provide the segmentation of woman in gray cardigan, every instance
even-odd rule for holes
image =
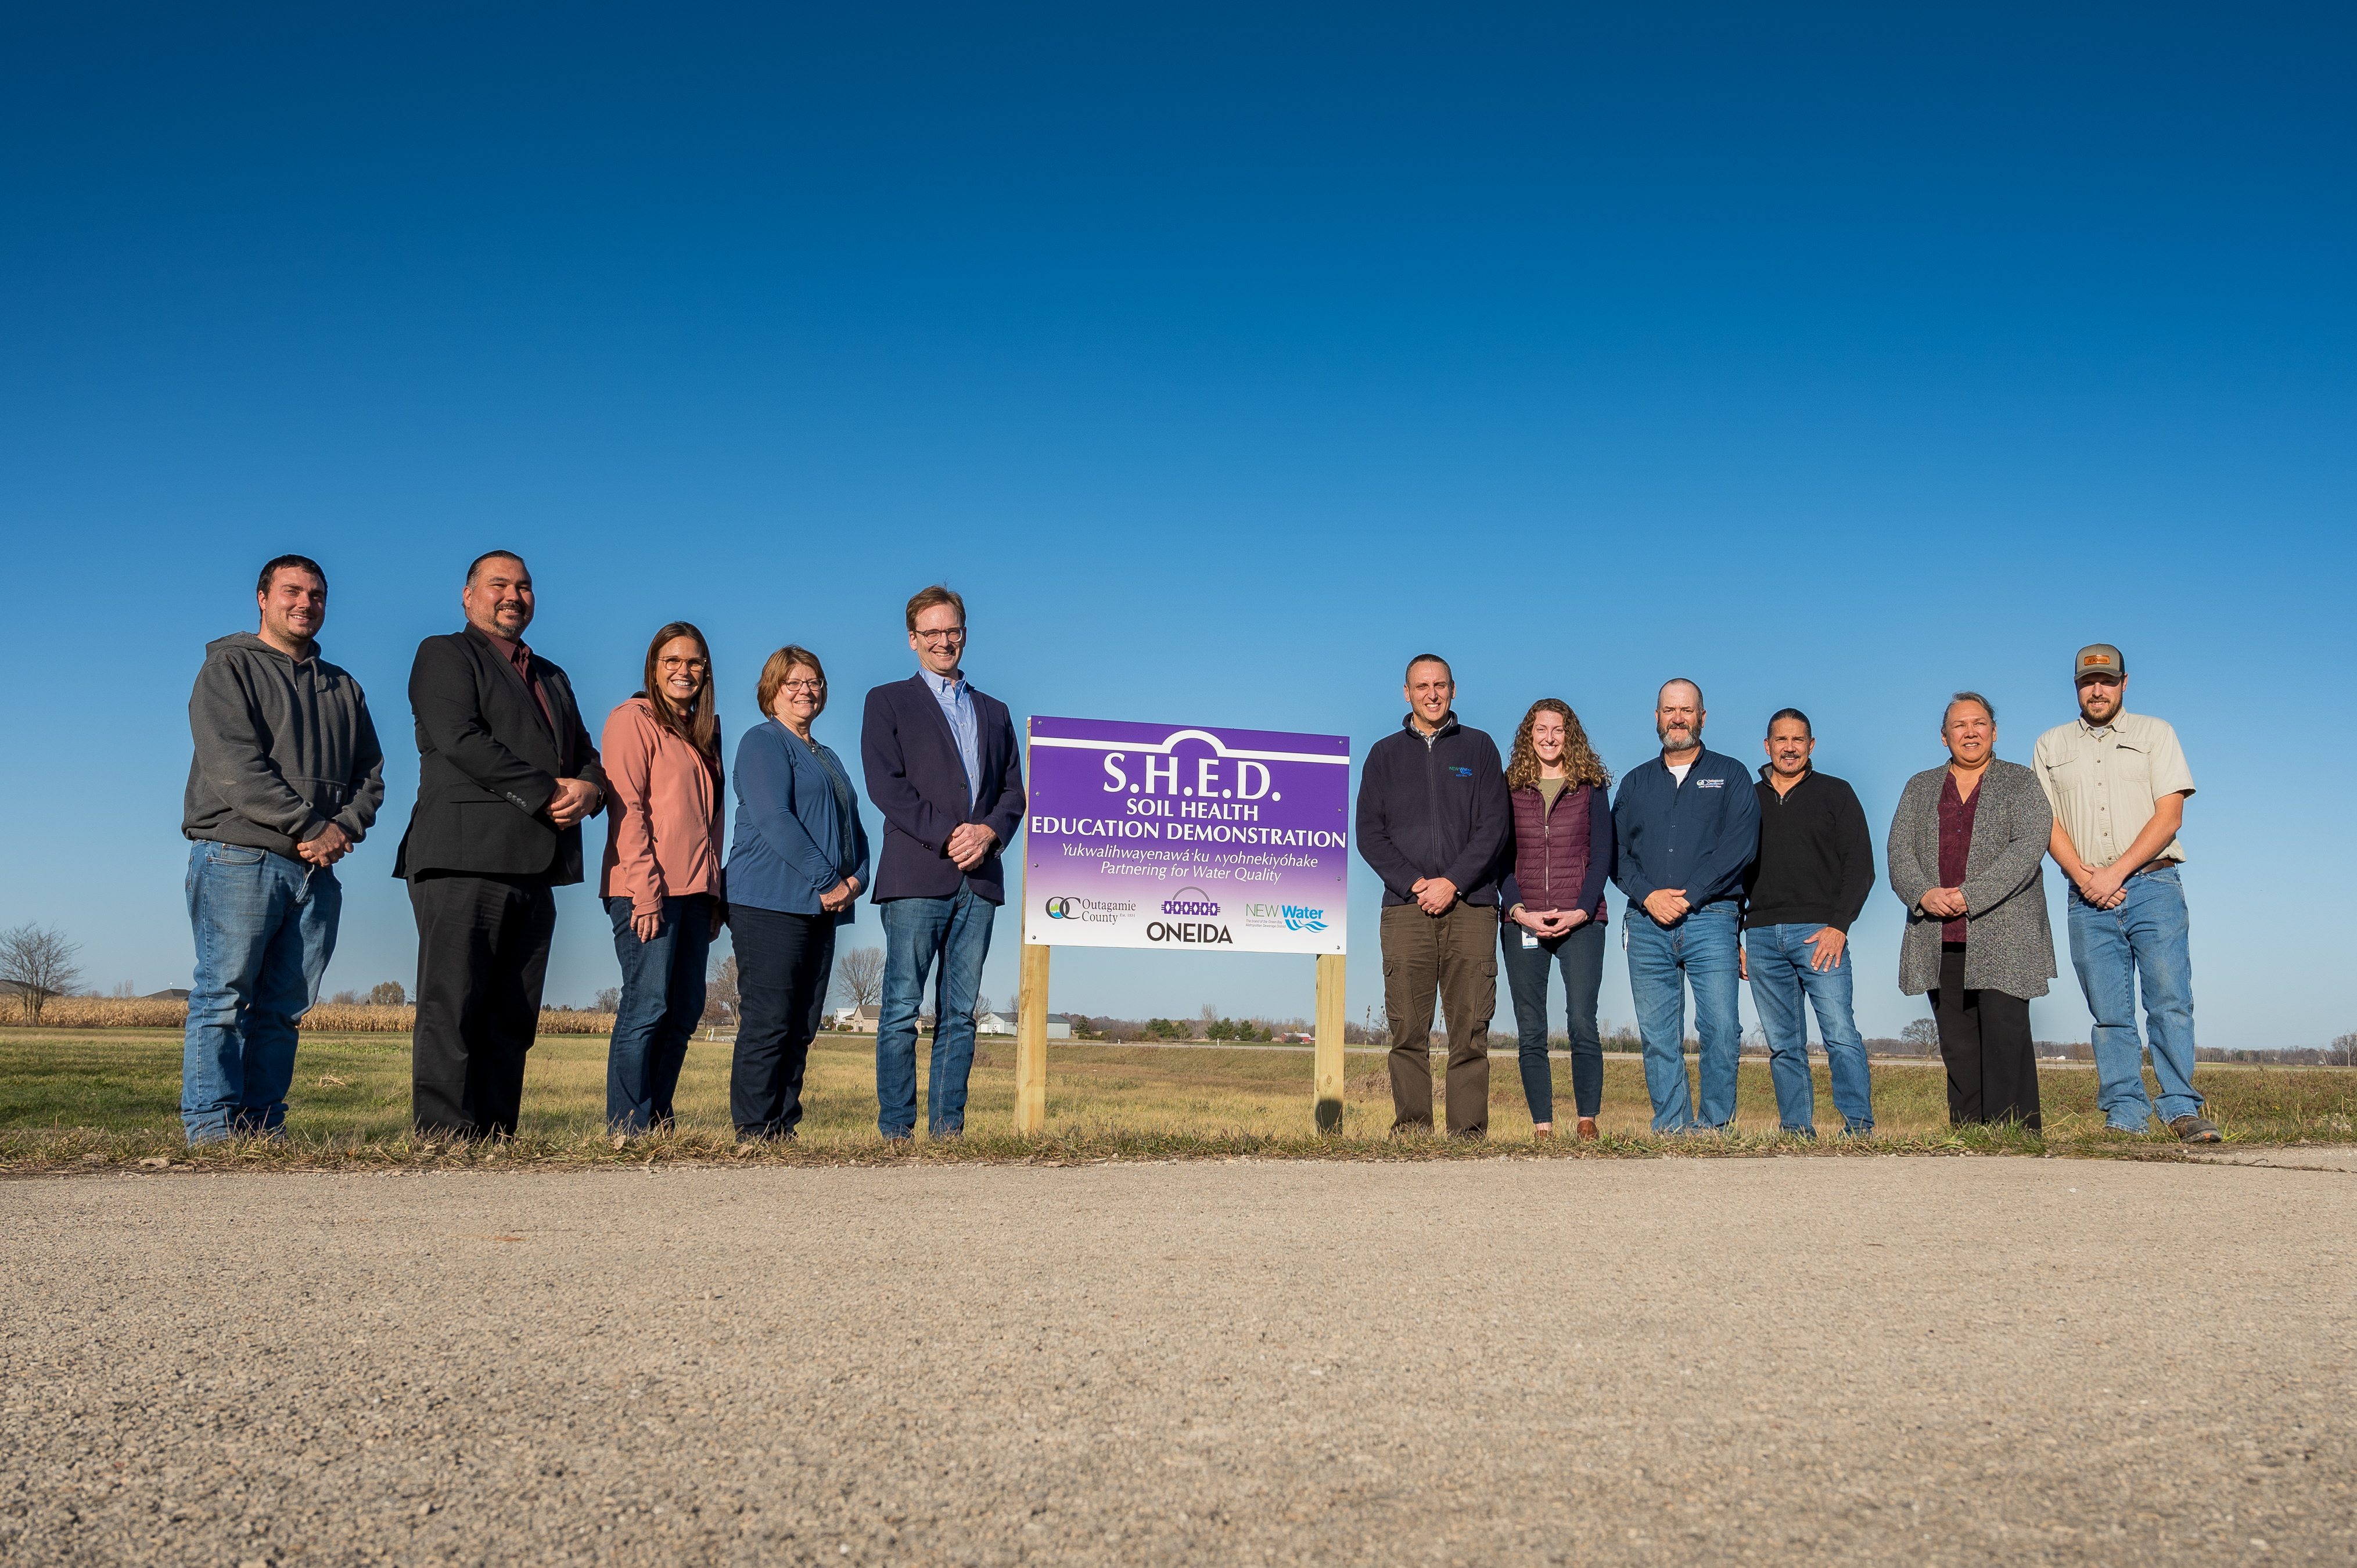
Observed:
[[[1994,758],[1996,725],[1992,705],[1976,693],[1957,693],[1943,714],[1942,734],[1951,762],[1914,776],[1905,787],[1887,840],[1889,881],[1910,912],[1900,955],[1900,985],[1906,995],[1931,993],[1948,1082],[1951,1123],[2017,1122],[2034,1132],[2042,1125],[2029,1004],[2058,972],[2042,886],[2042,863],[2055,819],[2032,769]]]

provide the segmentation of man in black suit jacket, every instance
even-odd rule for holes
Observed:
[[[603,807],[607,783],[565,672],[521,642],[535,607],[526,564],[511,552],[492,552],[472,563],[462,596],[468,627],[420,643],[409,685],[420,757],[419,794],[393,872],[407,880],[420,939],[413,1063],[414,1124],[426,1136],[513,1136],[527,1052],[535,1036],[554,917],[553,887],[583,880],[582,822]]]
[[[1022,821],[1026,807],[1020,753],[1007,707],[967,684],[961,667],[965,642],[964,606],[959,594],[938,585],[920,591],[906,607],[909,642],[921,665],[915,678],[874,688],[867,695],[860,746],[867,790],[886,822],[874,892],[888,938],[877,1046],[879,1131],[889,1140],[912,1137],[915,1114],[915,1045],[920,1008],[929,972],[939,962],[927,1122],[931,1137],[951,1137],[962,1132],[975,1031],[974,1015],[996,913],[1005,896],[1002,851]]]

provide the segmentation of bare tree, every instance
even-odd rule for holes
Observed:
[[[843,953],[838,959],[835,976],[836,988],[855,1009],[874,1004],[879,1000],[885,955],[882,950],[871,947]]]
[[[70,994],[81,972],[72,961],[80,948],[58,929],[27,923],[0,933],[0,981],[16,986],[28,1024],[38,1025],[46,1003],[54,996]]]
[[[1935,1020],[1926,1017],[1912,1019],[1903,1026],[1900,1038],[1914,1048],[1916,1054],[1930,1054],[1938,1046],[1938,1033]]]
[[[732,1022],[737,1018],[741,1001],[738,983],[737,960],[733,952],[716,963],[707,983],[707,998],[703,1022],[712,1024]]]
[[[2331,1050],[2341,1057],[2341,1065],[2357,1067],[2357,1032],[2349,1032],[2337,1036],[2332,1043]]]
[[[603,1013],[618,1013],[621,993],[619,987],[608,987],[597,992],[595,1000],[597,1010]]]
[[[376,984],[370,991],[368,1000],[371,1005],[398,1006],[405,1004],[407,998],[404,985],[397,981],[386,981]]]

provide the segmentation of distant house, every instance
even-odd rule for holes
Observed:
[[[171,1002],[186,1002],[191,993],[188,988],[167,988],[146,995],[141,999]]]
[[[1069,1015],[1052,1013],[1046,1015],[1046,1035],[1049,1039],[1070,1039],[1072,1036],[1071,1021]]]
[[[1016,1031],[1016,1022],[994,1011],[987,1011],[975,1015],[976,1032],[981,1035],[1013,1035]]]
[[[873,1035],[878,1032],[881,1007],[874,1004],[856,1008],[847,1006],[837,1007],[828,1019],[830,1026],[837,1029]],[[931,1032],[934,1019],[931,1013],[920,1013],[918,1024],[920,1032]]]

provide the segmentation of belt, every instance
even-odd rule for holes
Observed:
[[[2161,859],[2151,862],[2131,874],[2131,876],[2141,876],[2165,871],[2176,869],[2179,863],[2173,860]]]

